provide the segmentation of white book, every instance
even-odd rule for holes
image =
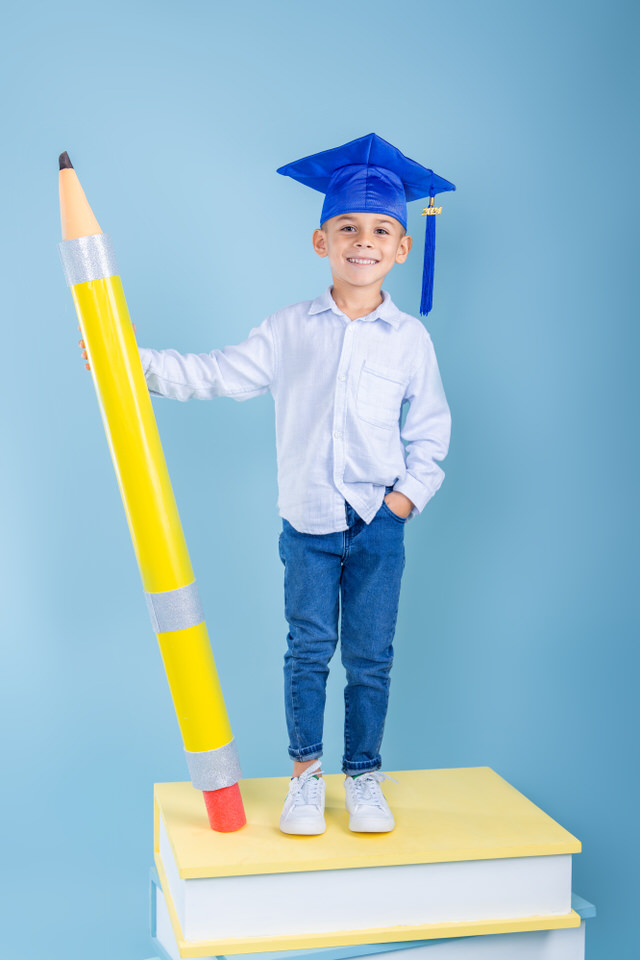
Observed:
[[[393,943],[328,949],[244,954],[235,955],[231,960],[388,960],[380,954],[387,954],[389,960],[585,960],[585,920],[595,915],[595,907],[575,895],[572,899],[573,907],[582,919],[579,927],[432,940],[419,942]],[[157,879],[152,877],[151,886],[151,934],[154,945],[161,955],[149,960],[182,960],[174,934],[165,899]],[[201,960],[226,960],[209,955]]]
[[[327,833],[318,837],[286,837],[276,827],[288,783],[286,777],[244,781],[241,785],[249,826],[235,834],[213,834],[208,826],[200,794],[187,784],[156,784],[155,860],[180,957],[250,953],[519,932],[578,927],[581,920],[571,907],[571,857],[581,849],[578,841],[488,767],[453,770],[407,771],[393,774],[398,783],[385,783],[385,791],[396,818],[396,830],[385,835],[358,835],[348,831],[341,776],[327,777]]]

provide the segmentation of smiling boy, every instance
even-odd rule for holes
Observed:
[[[406,232],[406,200],[434,195],[454,186],[408,158],[374,133],[339,147],[298,161],[277,171],[326,194],[321,219],[312,239],[314,251],[329,261],[333,284],[316,299],[284,308],[266,319],[243,344],[199,355],[141,349],[141,359],[151,394],[181,399],[227,396],[241,401],[270,391],[275,404],[280,514],[284,523],[278,547],[284,567],[285,614],[289,625],[284,667],[286,716],[293,771],[279,826],[288,835],[324,833],[324,783],[320,769],[326,681],[338,638],[346,674],[344,770],[349,829],[359,832],[386,832],[394,828],[394,818],[381,791],[380,750],[387,708],[394,636],[404,558],[404,527],[407,517],[420,513],[442,483],[440,463],[448,449],[450,418],[431,340],[420,320],[399,311],[381,285],[393,266],[405,262],[413,242]]]
[[[395,263],[404,263],[412,246],[412,239],[397,220],[371,213],[351,213],[330,218],[313,233],[313,248],[320,257],[328,257],[333,281],[333,293],[353,296],[356,290],[366,290],[368,297],[376,300],[375,306],[379,305],[382,282]]]

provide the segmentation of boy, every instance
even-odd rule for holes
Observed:
[[[267,318],[242,344],[202,355],[141,349],[141,360],[151,394],[181,399],[229,396],[241,401],[271,391],[275,401],[280,515],[284,518],[279,553],[285,568],[285,613],[289,626],[284,670],[286,715],[293,772],[279,827],[288,835],[324,833],[324,783],[320,769],[326,678],[338,638],[339,609],[341,654],[347,677],[345,692],[345,749],[343,763],[350,830],[387,833],[395,823],[381,790],[380,749],[387,707],[393,640],[404,559],[403,530],[406,518],[420,512],[442,483],[443,473],[438,464],[448,452],[450,417],[429,335],[419,321],[399,311],[381,285],[394,264],[405,262],[413,242],[406,232],[406,200],[433,195],[455,187],[409,159],[374,133],[339,147],[301,160],[278,170],[326,194],[319,228],[312,234],[315,253],[329,260],[333,285],[315,300],[290,306]],[[410,405],[401,431],[401,413],[404,402]]]

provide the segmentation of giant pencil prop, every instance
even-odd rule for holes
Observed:
[[[66,152],[60,156],[60,198],[62,231],[61,256],[66,278],[72,292],[140,571],[154,631],[157,635],[180,728],[193,786],[203,791],[210,824],[213,830],[228,832],[241,828],[246,821],[238,783],[241,771],[207,633],[203,613],[129,316],[110,238],[101,231]]]

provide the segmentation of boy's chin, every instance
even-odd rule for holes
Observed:
[[[363,290],[380,288],[385,278],[386,277],[371,279],[361,278],[357,278],[353,280],[351,278],[347,279],[341,276],[332,275],[333,285],[344,289]]]
[[[381,271],[367,268],[361,269],[356,268],[348,271],[332,272],[332,278],[334,283],[344,284],[358,288],[363,288],[372,286],[381,285],[391,271],[389,270],[382,272]]]

